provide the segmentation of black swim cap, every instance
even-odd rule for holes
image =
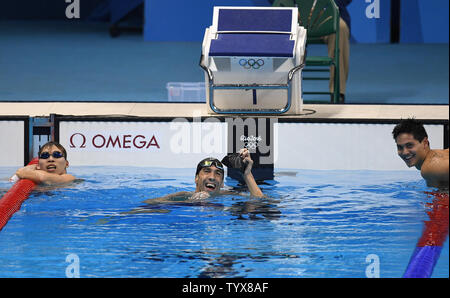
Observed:
[[[220,170],[224,173],[224,167],[222,163],[217,159],[215,158],[209,157],[200,161],[198,165],[197,166],[196,175],[199,173],[202,168],[214,166]]]

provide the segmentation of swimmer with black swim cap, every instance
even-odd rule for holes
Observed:
[[[212,158],[208,158],[204,159],[198,164],[195,178],[196,190],[193,196],[195,198],[199,197],[204,198],[213,195],[221,194],[221,189],[224,183],[224,170],[223,161],[229,167],[237,168],[241,169],[244,180],[250,192],[251,196],[256,197],[263,197],[263,193],[258,186],[252,174],[251,170],[253,165],[253,161],[250,156],[248,149],[244,148],[239,151],[239,153],[227,156],[220,162],[218,159]]]
[[[205,192],[210,195],[215,195],[219,194],[224,183],[224,167],[222,163],[216,158],[208,157],[199,162],[195,175],[195,180],[196,188],[195,193]]]
[[[427,133],[421,122],[414,119],[404,119],[398,124],[397,124],[392,132],[392,134],[397,146],[397,152],[399,156],[405,163],[409,167],[414,167],[420,171],[422,176],[429,187],[435,187],[443,191],[448,192],[449,184],[449,149],[431,149]]]
[[[212,196],[232,194],[236,194],[237,193],[221,189],[224,185],[224,162],[226,162],[228,166],[235,167],[229,162],[230,156],[228,156],[221,161],[212,157],[205,158],[198,163],[195,175],[195,180],[196,188],[194,192],[183,191],[172,194],[156,199],[150,199],[143,202],[153,204],[163,201],[187,198],[192,200],[205,199]],[[250,156],[248,149],[244,148],[239,151],[234,157],[234,164],[241,164],[242,166],[243,177],[250,192],[250,195],[254,197],[265,197],[257,184],[251,172],[253,164],[253,161]]]

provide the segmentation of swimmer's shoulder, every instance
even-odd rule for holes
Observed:
[[[449,167],[449,153],[448,149],[436,149],[431,151],[431,154],[429,154],[429,158],[427,157],[424,162],[422,166],[422,173],[428,173],[426,172],[437,173],[447,173],[448,175]]]
[[[421,171],[421,175],[426,181],[428,187],[436,187],[440,189],[444,189],[449,187],[449,168],[448,149],[447,151],[447,155],[445,158],[443,150],[435,151],[429,160],[426,160],[422,166]]]
[[[439,159],[448,160],[449,158],[449,150],[448,148],[446,149],[437,149],[431,150],[434,152],[433,159]]]

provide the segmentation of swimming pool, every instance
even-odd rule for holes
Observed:
[[[433,199],[423,192],[429,190],[417,171],[359,171],[275,170],[275,178],[260,187],[269,199],[258,200],[239,195],[218,197],[194,204],[187,203],[146,205],[142,201],[178,191],[194,189],[194,169],[173,169],[138,167],[83,167],[69,167],[69,172],[85,180],[64,189],[42,189],[34,191],[0,233],[0,277],[66,277],[66,271],[75,256],[79,265],[79,277],[260,277],[264,278],[273,277],[366,277],[366,270],[375,255],[379,263],[379,277],[402,277],[422,231],[428,203]],[[449,250],[447,238],[432,277],[449,277]],[[0,196],[12,185],[6,180],[15,169],[0,166]],[[229,188],[239,188],[237,181],[227,178],[225,185]],[[130,214],[125,213],[143,205],[146,213]]]

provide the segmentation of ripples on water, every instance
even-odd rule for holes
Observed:
[[[35,191],[0,234],[0,268],[4,277],[27,277],[31,276],[64,277],[65,267],[64,259],[67,254],[74,253],[79,256],[82,267],[81,275],[85,277],[365,277],[365,257],[369,254],[378,254],[382,265],[381,277],[401,277],[422,230],[423,221],[427,219],[425,211],[430,198],[424,194],[425,185],[415,172],[308,171],[292,171],[279,174],[275,179],[261,186],[267,198],[261,200],[242,195],[222,196],[195,203],[184,202],[150,205],[142,203],[146,199],[155,198],[179,191],[192,191],[194,187],[192,169],[170,170],[166,169],[99,167],[71,168],[84,181],[62,188],[42,188]],[[448,240],[435,271],[435,276],[448,276]],[[241,189],[235,180],[226,180],[229,189]],[[141,207],[145,212],[130,214],[126,212]],[[10,186],[3,179],[0,183],[0,191]]]

